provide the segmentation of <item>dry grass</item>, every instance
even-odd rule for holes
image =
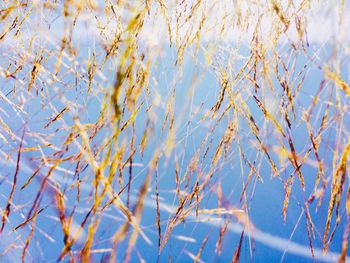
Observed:
[[[337,231],[343,234],[342,248],[338,248],[340,262],[346,260],[350,227],[350,190],[348,172],[350,146],[349,89],[348,80],[349,70],[348,3],[340,1],[333,5],[311,0],[295,1],[153,1],[70,0],[65,1],[3,0],[0,5],[0,102],[1,200],[2,219],[0,239],[9,239],[5,247],[1,242],[1,257],[20,252],[22,261],[35,261],[38,234],[60,250],[55,260],[91,262],[102,253],[102,260],[132,262],[145,256],[137,245],[138,240],[151,245],[155,232],[157,244],[149,247],[161,255],[172,237],[190,243],[193,237],[180,237],[172,232],[189,218],[200,221],[222,219],[218,237],[208,233],[203,240],[193,240],[201,245],[194,251],[182,250],[196,262],[202,262],[203,250],[213,249],[212,253],[232,255],[233,263],[239,260],[245,234],[253,244],[255,227],[250,217],[255,189],[276,179],[284,190],[284,200],[279,200],[282,218],[274,219],[279,224],[288,223],[288,210],[291,204],[299,206],[305,220],[305,236],[309,241],[310,252],[314,257],[314,243],[323,242],[323,251],[327,252]],[[323,31],[330,37],[320,43],[312,21],[325,7],[334,32]],[[243,227],[237,246],[222,247],[229,224],[239,223]],[[141,224],[149,215],[144,208],[145,202],[150,200],[154,203],[154,224],[146,227]],[[169,195],[173,200],[174,211],[165,212],[163,208]],[[110,224],[107,241],[99,243],[106,224]],[[208,248],[207,241],[214,239],[217,248]],[[173,187],[166,195],[161,182]],[[314,220],[323,210],[325,218]],[[45,259],[47,247],[43,247],[41,257]],[[45,220],[48,227],[43,227],[39,220]]]

